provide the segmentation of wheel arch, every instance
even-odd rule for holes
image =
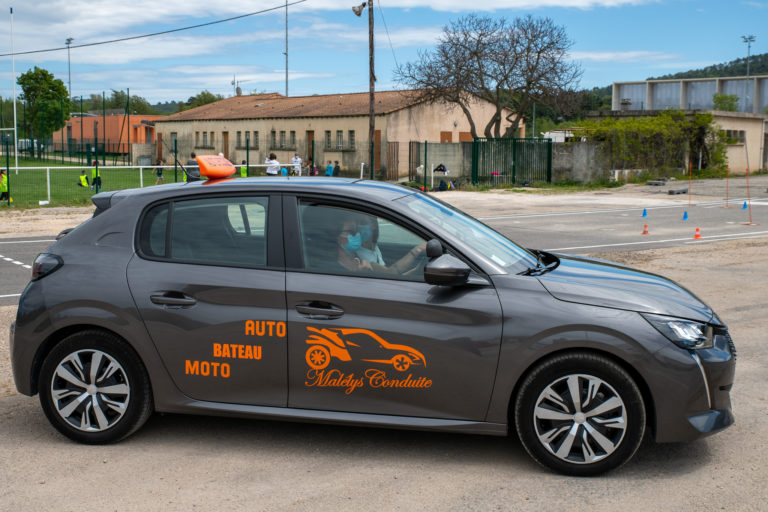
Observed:
[[[577,348],[573,347],[548,353],[533,361],[521,374],[517,380],[509,397],[507,405],[507,419],[508,425],[514,425],[515,405],[520,389],[530,373],[536,368],[545,362],[556,357],[571,354],[584,354],[600,356],[605,358],[616,364],[630,375],[640,390],[643,400],[646,405],[646,428],[650,428],[655,438],[656,430],[656,410],[652,394],[647,383],[640,373],[627,361],[610,352],[594,348]]]
[[[30,383],[33,394],[37,394],[41,368],[45,359],[55,346],[68,337],[74,334],[85,331],[97,331],[117,337],[125,343],[134,353],[139,361],[144,365],[146,371],[146,364],[143,359],[133,345],[123,336],[113,330],[98,325],[81,323],[65,326],[55,331],[48,336],[39,347],[35,355],[30,376],[31,381]],[[150,390],[152,386],[151,377],[150,379]]]

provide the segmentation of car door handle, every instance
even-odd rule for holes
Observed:
[[[300,314],[308,316],[313,319],[332,319],[341,317],[344,313],[344,310],[331,304],[317,302],[313,302],[307,303],[301,303],[296,305],[295,308]]]
[[[150,299],[152,303],[160,305],[183,306],[191,306],[196,304],[196,299],[182,294],[172,294],[167,293],[163,294],[150,295]]]

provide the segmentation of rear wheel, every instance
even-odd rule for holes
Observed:
[[[621,466],[633,456],[640,444],[645,430],[645,409],[641,393],[631,376],[613,361],[598,355],[586,353],[574,353],[558,356],[542,363],[531,372],[522,384],[515,403],[515,423],[521,442],[532,457],[544,466],[566,474],[587,476],[601,473]]]
[[[84,331],[69,336],[53,348],[44,361],[40,372],[39,389],[41,405],[49,421],[64,435],[80,443],[97,444],[117,441],[131,434],[144,424],[152,413],[152,400],[149,380],[143,365],[133,350],[121,339],[114,335],[100,331]]]

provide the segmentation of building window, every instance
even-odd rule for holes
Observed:
[[[348,140],[349,148],[351,149],[355,149],[355,131],[353,130],[349,130],[348,133]]]
[[[280,148],[283,149],[286,147],[286,132],[281,130],[280,133]]]
[[[727,144],[744,144],[746,141],[746,134],[744,130],[725,130],[724,134]]]
[[[331,131],[325,131],[325,149],[330,150],[331,148]]]
[[[199,147],[200,145],[200,133],[201,132],[197,131],[195,133],[195,147]]]
[[[173,148],[176,143],[178,137],[177,132],[172,132],[170,133],[171,145]]]
[[[336,133],[336,145],[338,150],[342,150],[344,146],[343,145],[343,131],[339,129]]]
[[[259,132],[254,130],[253,135],[252,142],[252,146],[253,148],[258,150],[259,148]]]
[[[272,130],[271,133],[271,143],[270,148],[277,148],[277,132],[274,130]]]
[[[243,147],[242,144],[242,135],[241,131],[237,131],[236,134],[236,147],[240,148]]]
[[[289,135],[289,145],[291,148],[295,148],[296,146],[296,132],[292,130]]]
[[[203,132],[202,137],[202,146],[200,147],[207,147],[208,143],[208,132]]]
[[[215,132],[211,131],[210,134],[210,147],[214,147],[215,144],[214,139],[215,141],[214,136]]]

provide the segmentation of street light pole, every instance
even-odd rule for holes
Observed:
[[[751,45],[755,40],[755,36],[753,35],[750,35],[746,36],[741,36],[743,42],[747,44],[748,49],[747,60],[747,75],[746,73],[747,78],[749,78],[750,72],[750,53]]]
[[[72,41],[73,43],[73,38],[70,37],[65,40],[66,47],[67,45],[68,55],[68,74],[69,94],[70,98],[72,97],[71,80],[71,69],[70,48]]]
[[[359,17],[366,6],[368,7],[369,35],[369,124],[370,172],[370,178],[374,179],[374,146],[375,124],[375,87],[374,46],[374,27],[373,0],[367,2],[363,2],[360,6],[352,7],[354,13]]]

